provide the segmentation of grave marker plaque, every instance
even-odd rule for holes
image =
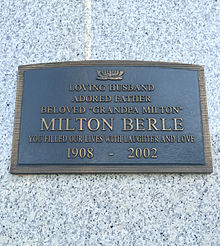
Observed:
[[[11,173],[81,173],[160,172],[189,172],[208,173],[212,172],[212,167],[204,77],[204,70],[202,66],[175,63],[128,61],[84,61],[82,62],[71,62],[27,65],[19,66],[12,154]]]

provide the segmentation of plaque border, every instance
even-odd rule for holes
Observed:
[[[206,89],[204,75],[204,66],[180,63],[158,62],[149,61],[109,60],[91,60],[87,61],[75,61],[65,62],[47,63],[24,65],[18,66],[17,86],[15,110],[12,149],[10,173],[15,174],[55,174],[88,173],[209,173],[213,172],[210,138],[208,120]],[[94,165],[53,165],[37,165],[33,164],[22,166],[17,165],[19,140],[20,134],[21,114],[23,91],[23,75],[25,71],[36,69],[59,67],[80,66],[132,66],[163,67],[194,70],[198,71],[198,76],[200,97],[201,113],[203,129],[205,165],[183,165],[179,164],[173,165],[109,165]]]

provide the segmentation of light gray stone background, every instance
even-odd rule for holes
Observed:
[[[108,246],[119,245],[132,246],[190,245],[220,246],[220,192],[219,188],[220,148],[220,101],[219,62],[220,26],[219,17],[220,5],[218,0],[80,0],[1,0],[0,5],[0,87],[1,113],[0,178],[0,245],[18,246],[43,245],[75,245]],[[186,63],[204,65],[205,70],[214,172],[210,175],[190,174],[136,174],[108,175],[11,175],[9,171],[11,152],[18,65],[36,63],[67,61],[78,61],[86,59],[103,59],[161,61]]]

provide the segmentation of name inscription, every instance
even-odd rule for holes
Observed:
[[[94,62],[66,63],[46,64],[21,66],[18,75],[18,95],[16,105],[15,127],[14,134],[11,173],[50,173],[81,172],[187,172],[211,172],[209,153],[204,151],[210,145],[204,137],[204,119],[201,109],[204,111],[200,96],[202,81],[198,79],[198,73],[202,71],[200,66],[160,63],[156,66],[146,62],[137,62],[132,66],[127,62],[122,62],[117,65],[113,62],[105,62],[101,65]]]

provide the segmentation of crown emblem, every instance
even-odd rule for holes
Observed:
[[[120,70],[97,70],[97,78],[95,79],[100,80],[121,80],[123,79],[122,75],[124,74],[124,71]]]

